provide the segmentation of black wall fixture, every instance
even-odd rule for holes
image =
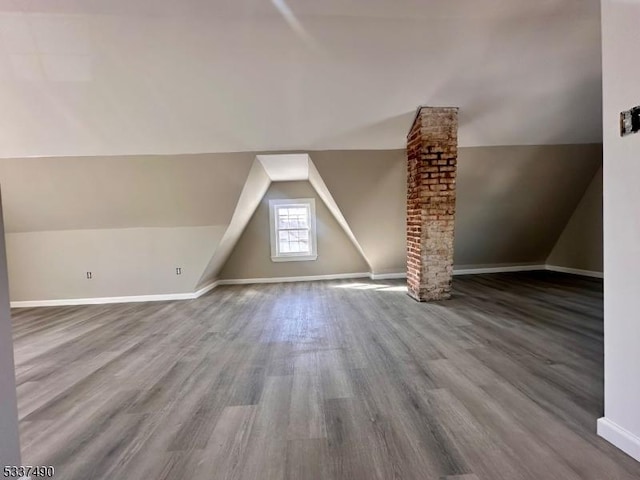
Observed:
[[[640,106],[637,106],[627,111],[621,112],[620,117],[621,136],[625,136],[640,131]]]

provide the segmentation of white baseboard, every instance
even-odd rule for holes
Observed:
[[[524,265],[502,265],[475,267],[473,266],[465,266],[458,268],[454,268],[453,273],[454,276],[463,275],[487,274],[496,273],[523,272],[528,271],[542,271],[547,270],[602,278],[602,273],[561,267],[551,266],[543,264],[526,264]],[[407,276],[406,272],[398,273],[379,274],[371,273],[367,276],[373,280],[401,279]]]
[[[184,300],[194,298],[194,294],[186,293],[181,294],[168,294],[148,295],[132,296],[110,297],[85,298],[65,299],[40,300],[34,301],[14,301],[10,303],[11,308],[23,308],[42,307],[65,306],[91,305],[102,304],[127,303]]]
[[[640,438],[605,417],[602,417],[597,422],[597,434],[636,460],[640,462]]]
[[[220,281],[215,281],[205,286],[193,293],[193,299],[196,299],[214,289],[219,285],[220,285]]]
[[[166,294],[131,296],[86,298],[60,299],[25,301],[14,301],[10,302],[11,308],[24,308],[69,306],[126,303],[166,301],[187,300],[197,299],[220,285],[240,285],[266,283],[280,283],[343,279],[370,278],[370,273],[351,273],[347,274],[324,275],[293,277],[283,277],[240,279],[218,280],[203,287],[195,292],[191,293]]]
[[[154,295],[65,299],[26,301],[11,301],[11,308],[21,308],[88,305],[103,304],[184,300],[189,300],[198,298],[220,285],[236,285],[278,283],[300,282],[347,279],[359,279],[368,278],[372,280],[386,280],[406,278],[406,273],[402,272],[394,273],[377,273],[364,272],[356,273],[288,277],[279,277],[217,280],[192,293],[162,294]],[[565,273],[599,278],[603,278],[603,273],[556,266],[539,264],[529,265],[517,265],[485,267],[472,267],[454,268],[453,275],[468,275],[546,270]]]
[[[10,302],[11,308],[25,308],[42,307],[65,306],[93,305],[100,304],[130,303],[147,302],[185,300],[189,300],[198,298],[217,286],[219,282],[214,282],[193,293],[164,294],[150,295],[86,298],[66,299],[39,300],[35,301],[14,301]]]
[[[571,268],[545,264],[529,264],[525,265],[504,266],[486,267],[479,267],[477,268],[472,266],[460,268],[454,268],[453,275],[468,275],[479,274],[502,273],[514,272],[535,271],[550,271],[597,278],[603,278],[603,273],[601,272],[591,271]]]
[[[546,266],[542,264],[536,264],[534,265],[529,264],[525,265],[499,265],[491,267],[475,267],[471,266],[460,268],[454,268],[453,275],[472,275],[479,274],[502,273],[515,272],[534,271],[545,270]]]
[[[380,280],[401,279],[406,278],[407,274],[403,272],[393,273],[382,273],[378,274],[361,272],[363,273],[332,274],[309,276],[281,277],[255,278],[247,279],[234,279],[218,280],[219,285],[239,285],[250,284],[273,283],[305,282],[310,281],[334,280],[345,279],[359,279],[368,278],[372,280]]]
[[[303,282],[327,280],[347,279],[370,278],[370,273],[348,273],[346,274],[336,274],[307,276],[285,277],[252,278],[244,279],[223,279],[218,281],[219,285],[239,285],[254,284],[277,283]]]
[[[557,272],[590,277],[599,278],[604,278],[603,272],[584,270],[565,267],[552,265],[546,265],[546,270]]]
[[[368,277],[372,280],[382,280],[399,279],[403,279],[407,277],[407,276],[406,272],[400,272],[398,273],[378,273],[380,274],[372,273],[368,274]]]

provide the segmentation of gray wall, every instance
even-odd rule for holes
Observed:
[[[553,249],[547,260],[547,264],[551,265],[597,272],[603,272],[603,171],[601,167],[596,174]]]
[[[0,182],[4,187],[9,270],[12,300],[33,300],[192,292],[218,247],[222,234],[226,231],[255,157],[254,152],[207,155],[14,159],[0,159]],[[533,263],[544,263],[601,163],[601,145],[565,145],[461,148],[459,157],[455,257],[456,267]],[[403,150],[309,152],[313,161],[376,273],[393,273],[405,270],[406,158]],[[231,263],[224,275],[263,276],[268,272]],[[289,276],[310,274],[303,265],[285,267]],[[84,279],[87,270],[94,272],[94,281]],[[183,267],[183,276],[177,278],[174,268]]]
[[[544,263],[602,161],[602,145],[562,145],[555,146],[480,147],[460,149],[457,187],[457,207],[454,262],[457,267],[485,265]]]
[[[537,263],[544,263],[584,193],[595,172],[602,165],[602,148],[600,144],[582,145],[474,147],[459,149],[456,227],[454,261],[457,268]],[[404,151],[343,151],[339,152],[313,152],[312,157],[357,238],[376,269],[382,272],[399,272],[405,269],[406,158]]]
[[[14,360],[13,354],[12,327],[9,303],[9,298],[7,268],[4,239],[4,230],[1,200],[0,201],[0,467],[14,465],[20,465],[20,450],[19,439]]]
[[[69,230],[11,233],[6,235],[12,301],[67,299],[184,293],[191,293],[213,251],[218,244],[225,230],[225,226],[205,226],[201,227],[175,227]],[[86,271],[92,271],[92,280],[86,278]],[[182,275],[175,275],[178,267],[182,269]]]
[[[404,149],[391,151],[342,151],[312,152],[310,155],[313,161],[376,273],[394,273],[404,271],[406,266],[406,157]]]
[[[221,271],[220,278],[229,279],[263,278],[320,275],[347,273],[368,273],[368,268],[366,263],[309,182],[275,182],[270,187],[244,231],[234,250]],[[271,261],[269,211],[269,199],[292,199],[294,198],[314,198],[316,205],[317,233],[317,260],[300,262],[275,262]]]

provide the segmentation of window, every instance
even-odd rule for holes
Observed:
[[[274,262],[287,261],[309,261],[317,259],[316,236],[315,199],[288,199],[286,200],[270,200],[271,257]]]

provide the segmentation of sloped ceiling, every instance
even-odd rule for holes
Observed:
[[[201,155],[112,157],[91,157],[4,159],[0,160],[0,180],[2,188],[6,233],[58,230],[228,225],[255,158],[255,154]]]
[[[455,239],[454,244],[454,261],[457,267],[504,264],[544,263],[594,176],[602,164],[602,145],[564,145],[544,148],[533,146],[461,149],[459,153],[458,166]]]
[[[552,144],[598,142],[601,138],[601,79],[599,1],[595,0],[484,0],[480,6],[476,0],[327,0],[58,0],[36,1],[0,0],[0,157],[118,155],[340,149],[403,149],[405,136],[418,104],[460,106],[460,146]]]

